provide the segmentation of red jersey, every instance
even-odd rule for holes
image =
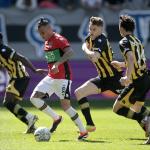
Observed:
[[[46,41],[45,40],[44,52],[45,50],[45,55],[48,65],[49,72],[48,75],[53,78],[56,79],[65,79],[72,80],[72,75],[70,66],[68,62],[69,61],[67,61],[63,63],[58,66],[59,72],[55,74],[51,73],[51,69],[54,63],[58,61],[60,58],[61,57],[63,56],[64,52],[63,50],[67,47],[71,46],[70,45],[68,41],[65,37],[62,36],[57,33],[53,32],[55,33]]]

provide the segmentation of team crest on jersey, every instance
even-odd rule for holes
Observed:
[[[4,52],[7,50],[5,49],[0,50],[3,52]]]
[[[145,46],[147,44],[149,37],[150,27],[149,29],[150,21],[150,10],[146,10],[148,11],[144,10],[135,11],[131,10],[133,11],[128,10],[124,10],[120,12],[122,13],[120,14],[126,14],[131,16],[135,19],[136,23],[135,34],[142,42]]]
[[[26,36],[28,41],[35,47],[36,53],[38,57],[42,57],[43,55],[43,49],[44,43],[43,39],[42,39],[37,31],[37,24],[38,20],[42,17],[47,18],[52,26],[53,30],[58,33],[62,32],[61,31],[61,30],[60,26],[56,25],[56,21],[55,18],[47,14],[45,14],[37,16],[31,20],[28,24],[26,28]],[[49,43],[49,47],[51,47],[51,43]]]
[[[86,36],[88,35],[89,29],[89,22],[90,18],[89,17],[85,17],[87,18],[84,18],[83,22],[82,22],[78,32],[78,35],[81,40],[84,41]],[[104,24],[104,33],[105,31],[105,22]],[[102,16],[99,17],[104,18]]]
[[[101,43],[103,41],[100,39],[98,39],[98,42]]]

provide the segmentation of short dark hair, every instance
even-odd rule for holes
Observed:
[[[104,23],[102,18],[98,17],[91,16],[93,17],[90,18],[90,22],[92,25],[103,26]]]
[[[126,15],[121,15],[120,18],[120,26],[122,27],[127,31],[133,32],[135,28],[135,21],[133,17]]]
[[[49,24],[49,20],[47,18],[41,17],[38,22],[38,30],[41,26],[45,26]]]

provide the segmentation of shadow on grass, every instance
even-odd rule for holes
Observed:
[[[128,138],[128,140],[139,141],[144,141],[141,143],[133,144],[135,145],[139,145],[143,146],[144,145],[145,146],[150,145],[150,144],[145,144],[146,139],[142,138]]]
[[[143,141],[147,139],[141,138],[129,138],[126,140],[134,140],[132,141],[136,140]]]
[[[79,142],[83,142],[92,143],[112,143],[107,141],[101,140],[92,140],[86,139],[84,140],[79,140]],[[71,142],[71,140],[59,140],[59,142]],[[74,142],[73,140],[72,142]]]

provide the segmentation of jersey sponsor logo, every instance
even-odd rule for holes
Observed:
[[[65,96],[66,90],[66,84],[63,84],[62,87],[62,95]]]
[[[4,15],[0,14],[0,31],[3,35],[3,40],[6,45],[8,43],[7,38],[6,29],[6,25]]]
[[[150,27],[149,29],[150,21],[150,10],[142,10],[136,11],[124,10],[119,14],[126,14],[131,16],[135,19],[136,23],[135,34],[142,42],[145,46],[147,44],[149,37]]]
[[[42,57],[44,52],[43,51],[44,47],[44,43],[43,39],[42,39],[37,31],[37,24],[38,20],[42,17],[47,18],[52,26],[52,28],[53,28],[55,32],[60,33],[61,31],[61,27],[57,25],[56,26],[56,22],[55,18],[47,14],[45,14],[37,16],[31,20],[28,24],[26,28],[26,35],[27,39],[29,42],[30,43],[35,47],[36,53],[36,54],[38,57]],[[51,47],[51,44],[48,46]]]
[[[83,41],[84,41],[86,36],[88,35],[89,31],[89,20],[90,18],[89,17],[85,17],[83,20],[83,22],[82,22],[78,32],[78,37]],[[104,31],[106,34],[105,29],[105,22],[104,25]],[[99,16],[102,18],[103,18],[103,16]]]

